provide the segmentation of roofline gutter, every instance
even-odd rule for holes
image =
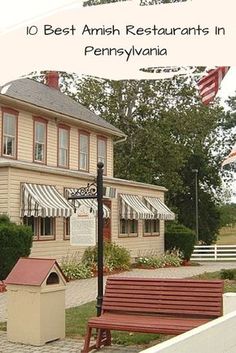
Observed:
[[[19,99],[8,96],[4,94],[0,94],[0,104],[13,104],[15,108],[26,110],[25,108],[28,108],[31,112],[35,114],[44,115],[44,113],[50,117],[54,118],[71,120],[74,122],[80,123],[84,126],[86,126],[90,129],[108,133],[108,134],[113,136],[122,137],[121,141],[126,135],[124,133],[120,133],[113,130],[107,129],[109,128],[104,128],[94,123],[90,123],[75,117],[67,115],[45,108],[24,101]]]
[[[125,142],[127,139],[127,135],[124,136],[124,137],[118,140],[113,142],[114,146],[115,145],[119,143]]]

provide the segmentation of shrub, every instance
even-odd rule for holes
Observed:
[[[168,227],[165,233],[165,250],[172,250],[177,249],[181,251],[183,255],[183,259],[189,261],[192,253],[194,249],[195,239],[195,233],[190,229],[180,224],[175,223],[173,224],[168,226]]]
[[[144,268],[161,268],[165,267],[164,258],[162,257],[154,257],[150,256],[152,257],[140,257],[136,258],[136,264]]]
[[[0,218],[0,280],[4,280],[12,269],[20,257],[25,257],[29,256],[32,244],[33,234],[31,228],[29,227],[12,223],[6,217],[2,215]]]
[[[136,258],[136,264],[139,266],[146,268],[162,268],[168,266],[172,266],[177,267],[181,265],[182,263],[182,259],[181,255],[182,255],[180,252],[175,250],[176,251],[167,251],[165,254],[157,256],[152,256],[140,257]]]
[[[220,271],[220,275],[221,279],[223,279],[234,280],[236,276],[236,270],[234,269],[223,269]]]
[[[178,250],[173,249],[175,250],[171,251],[167,251],[163,256],[163,260],[165,264],[165,266],[170,266],[177,267],[181,266],[181,265],[183,261],[183,254]]]
[[[0,224],[5,223],[3,224],[7,224],[11,223],[10,220],[9,216],[5,214],[0,214]]]
[[[127,270],[130,268],[131,264],[131,259],[130,254],[128,250],[116,244],[112,243],[105,242],[104,245],[104,266],[108,268],[109,271],[118,270]],[[93,247],[90,247],[86,249],[83,255],[82,259],[83,263],[86,263],[91,265],[92,266],[97,265],[97,246]]]
[[[86,263],[82,263],[74,256],[70,257],[67,257],[63,259],[61,264],[61,268],[64,274],[67,278],[68,280],[81,279],[91,278],[93,275],[92,266]]]

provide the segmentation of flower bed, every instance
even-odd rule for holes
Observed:
[[[178,267],[182,265],[183,261],[182,257],[180,252],[175,250],[176,251],[169,252],[169,251],[163,254],[164,255],[154,256],[143,256],[136,258],[136,268],[152,269],[168,267]]]

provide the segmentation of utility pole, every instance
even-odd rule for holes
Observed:
[[[195,221],[196,237],[196,242],[198,245],[199,237],[199,225],[198,206],[198,169],[193,169],[192,172],[195,173]]]

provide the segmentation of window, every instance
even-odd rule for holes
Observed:
[[[89,135],[86,133],[79,132],[79,169],[85,171],[89,171]]]
[[[67,240],[65,239],[70,239],[70,217],[66,217],[68,218],[64,218],[64,239]]]
[[[120,222],[120,235],[123,236],[137,236],[138,234],[138,221],[136,220],[129,220],[121,219]]]
[[[98,137],[97,144],[97,160],[98,162],[102,162],[104,165],[104,174],[106,174],[107,162],[107,141],[106,139],[102,137]]]
[[[25,217],[27,216],[23,217],[23,223],[31,228],[34,234],[34,240],[54,240],[55,238],[55,217],[46,217],[44,218],[40,217],[36,217],[30,216],[32,217]]]
[[[16,158],[17,146],[17,121],[18,113],[14,112],[10,110],[6,109],[7,110],[3,110],[3,114],[2,127],[3,125],[2,132],[3,136],[2,141],[2,155],[14,158]]]
[[[47,132],[46,128],[47,128],[46,122],[42,120],[36,120],[35,118],[34,125],[34,161],[39,162],[46,163],[46,144],[47,136],[46,138],[47,133],[45,132]]]
[[[58,166],[68,168],[69,166],[69,128],[67,127],[59,127],[58,134]]]
[[[159,225],[159,220],[145,220],[144,223],[144,236],[150,236],[159,235],[160,229]]]

